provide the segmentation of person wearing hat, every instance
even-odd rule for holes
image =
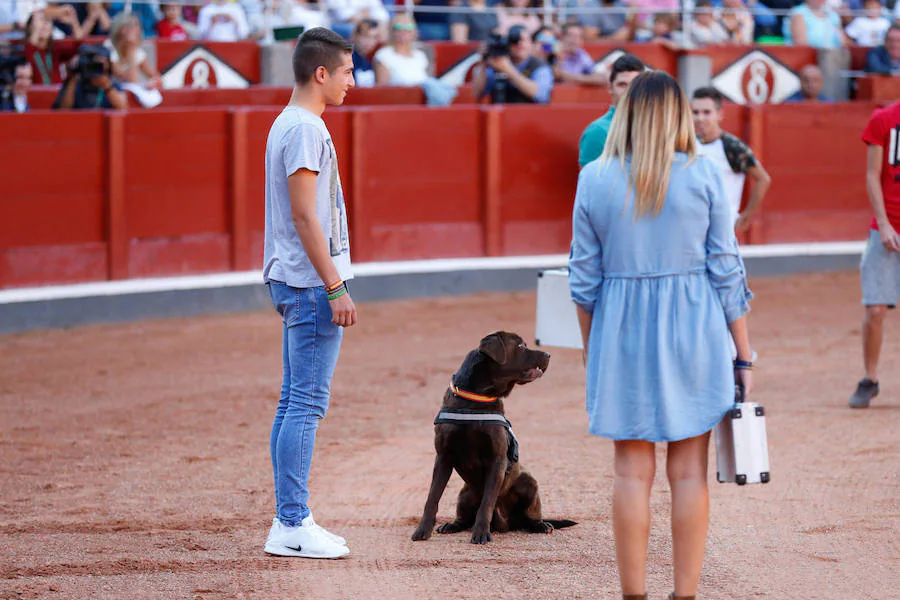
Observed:
[[[497,56],[491,51],[485,51],[484,65],[479,65],[473,75],[473,90],[477,98],[490,96],[492,103],[549,103],[553,85],[554,74],[552,69],[547,63],[533,55],[533,42],[524,26],[517,25],[511,27],[506,37],[508,52]],[[488,43],[488,50],[495,44],[502,45],[502,38]]]

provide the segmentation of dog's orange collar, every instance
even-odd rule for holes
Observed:
[[[486,403],[494,402],[499,398],[477,394],[459,389],[451,380],[450,387],[451,392],[455,395],[472,401]]]

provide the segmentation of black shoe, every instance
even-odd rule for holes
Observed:
[[[871,399],[879,394],[879,383],[875,382],[868,378],[864,378],[859,382],[856,390],[850,398],[849,405],[852,408],[866,408],[869,406]]]

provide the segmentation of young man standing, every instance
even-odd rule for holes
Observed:
[[[640,59],[630,54],[625,54],[614,61],[609,77],[609,90],[612,102],[607,114],[591,123],[582,134],[579,145],[579,167],[582,168],[587,164],[598,158],[603,152],[617,103],[624,94],[632,80],[646,68]]]
[[[275,308],[283,319],[283,383],[270,438],[270,446],[274,475],[276,514],[264,549],[268,554],[314,558],[338,558],[349,553],[344,540],[317,525],[308,506],[308,480],[318,424],[328,409],[331,383],[341,344],[342,328],[356,324],[357,313],[344,282],[352,277],[346,212],[333,141],[321,117],[327,105],[340,105],[353,85],[352,45],[339,35],[325,28],[313,28],[301,35],[293,54],[294,90],[289,103],[273,123],[268,136],[266,151],[266,188],[264,276]]]
[[[770,177],[745,143],[738,138],[722,130],[720,124],[724,117],[722,110],[723,98],[722,94],[712,87],[700,87],[693,93],[692,110],[696,133],[700,143],[699,152],[712,160],[721,171],[726,194],[734,212],[736,230],[742,232],[748,229],[767,191],[771,181]],[[748,174],[754,181],[754,186],[744,212],[740,213],[740,207],[745,179]]]
[[[900,297],[900,237],[897,232],[900,227],[900,145],[900,102],[875,111],[862,134],[862,139],[867,145],[867,164],[866,187],[874,213],[866,249],[863,255],[860,268],[861,274],[862,302],[865,307],[865,316],[863,324],[863,352],[865,376],[859,383],[849,402],[850,408],[868,408],[871,399],[879,394],[877,371],[883,337],[883,323],[888,308],[895,308]]]

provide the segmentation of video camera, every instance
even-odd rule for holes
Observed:
[[[81,45],[78,50],[78,60],[75,72],[84,80],[88,82],[94,78],[110,74],[110,51],[106,48],[100,45]]]
[[[509,56],[510,44],[508,37],[497,33],[491,33],[486,45],[486,49],[484,53],[484,59]]]

